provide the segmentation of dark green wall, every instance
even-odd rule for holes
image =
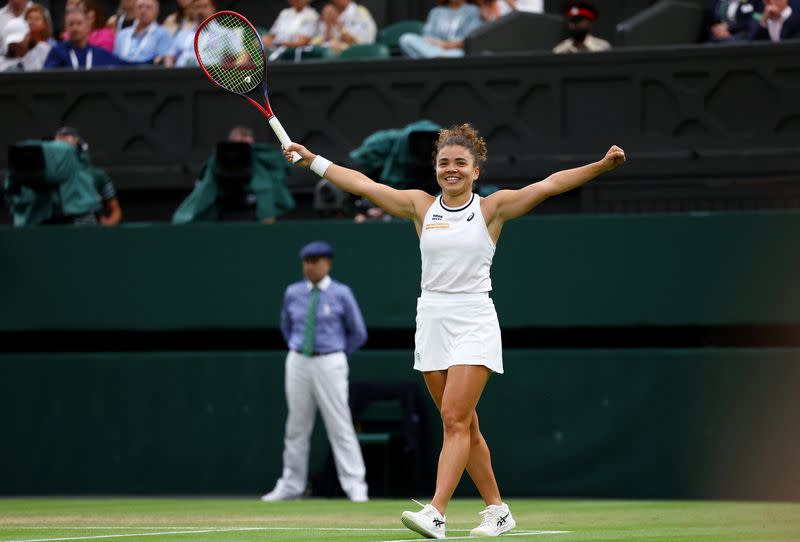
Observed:
[[[0,229],[0,331],[53,329],[144,330],[207,328],[275,328],[285,285],[300,278],[299,246],[318,237],[331,240],[336,250],[333,275],[353,286],[371,328],[412,328],[419,285],[418,239],[409,223],[359,225],[348,222],[293,222],[264,227],[258,225],[130,226],[114,229],[82,229],[66,228]],[[503,327],[770,324],[800,324],[800,255],[791,241],[800,233],[800,212],[674,215],[530,217],[508,224],[499,243],[493,271],[494,297]]]
[[[800,376],[800,349],[730,349],[630,350],[513,350],[505,353],[506,374],[491,379],[479,408],[482,428],[492,449],[496,473],[505,495],[560,495],[656,497],[800,498],[800,472],[796,469],[800,450],[800,396],[795,388]],[[269,489],[279,473],[285,411],[282,352],[63,354],[8,354],[0,357],[0,419],[4,443],[0,448],[0,494],[98,493],[258,493]],[[353,356],[350,380],[412,381],[422,386],[421,377],[412,371],[410,351],[367,351]],[[429,437],[425,462],[431,469],[440,443],[439,426],[429,403]],[[320,432],[313,443],[312,470],[320,467],[328,449]],[[420,487],[416,495],[432,493],[432,479]],[[463,483],[460,494],[475,494],[471,484]]]

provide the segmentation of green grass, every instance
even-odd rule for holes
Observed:
[[[417,510],[411,501],[375,500],[360,505],[340,500],[309,500],[264,504],[253,498],[204,499],[198,498],[141,499],[117,498],[41,498],[37,499],[0,499],[0,542],[43,540],[94,540],[151,542],[362,541],[376,542],[421,539],[418,535],[403,528],[398,516],[405,509]],[[767,503],[573,500],[508,499],[517,522],[516,537],[503,536],[512,540],[539,542],[607,541],[692,542],[738,541],[747,542],[800,542],[800,503]],[[479,523],[478,511],[483,507],[479,501],[462,499],[452,502],[447,515],[449,537],[467,537],[469,530]],[[570,531],[563,534],[533,534],[524,531]]]

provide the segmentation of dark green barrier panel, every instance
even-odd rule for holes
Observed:
[[[510,351],[505,354],[506,374],[491,379],[479,409],[483,431],[491,447],[498,480],[505,495],[554,495],[642,497],[800,498],[800,475],[798,471],[800,398],[795,389],[800,375],[800,349],[629,350]],[[285,412],[282,352],[11,355],[0,356],[0,406],[4,441],[0,449],[0,494],[94,493],[258,493],[269,489],[279,474]],[[351,380],[415,381],[422,387],[421,376],[411,370],[411,352],[373,351],[356,354],[351,365]],[[440,443],[439,424],[428,400],[427,471],[433,468]],[[312,447],[312,471],[319,469],[328,452],[323,435],[318,431]],[[416,496],[432,493],[433,479],[422,480]],[[465,480],[459,494],[475,494],[471,483]]]
[[[134,226],[115,229],[0,229],[0,330],[101,329],[276,328],[285,285],[300,278],[299,246],[319,237],[331,240],[336,250],[333,275],[353,286],[370,328],[413,328],[420,267],[417,236],[409,223],[359,225],[348,222],[307,222],[263,225]],[[792,248],[792,238],[800,232],[800,212],[633,216],[530,217],[507,225],[499,244],[493,273],[494,295],[503,327],[761,324],[800,324],[800,252]]]

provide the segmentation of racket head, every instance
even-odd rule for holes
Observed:
[[[225,10],[213,14],[200,24],[195,34],[194,44],[195,52],[198,62],[205,75],[216,85],[232,93],[243,95],[254,103],[255,101],[245,95],[261,85],[264,91],[264,108],[268,116],[272,115],[266,92],[266,52],[262,41],[255,27],[242,15],[236,12]]]

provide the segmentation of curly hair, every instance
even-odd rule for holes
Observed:
[[[448,128],[444,128],[440,130],[438,139],[435,147],[434,158],[438,155],[439,151],[446,146],[455,145],[461,146],[467,149],[472,155],[477,165],[480,166],[487,160],[487,150],[485,140],[481,137],[476,129],[470,123],[465,123],[461,125],[454,125]]]

